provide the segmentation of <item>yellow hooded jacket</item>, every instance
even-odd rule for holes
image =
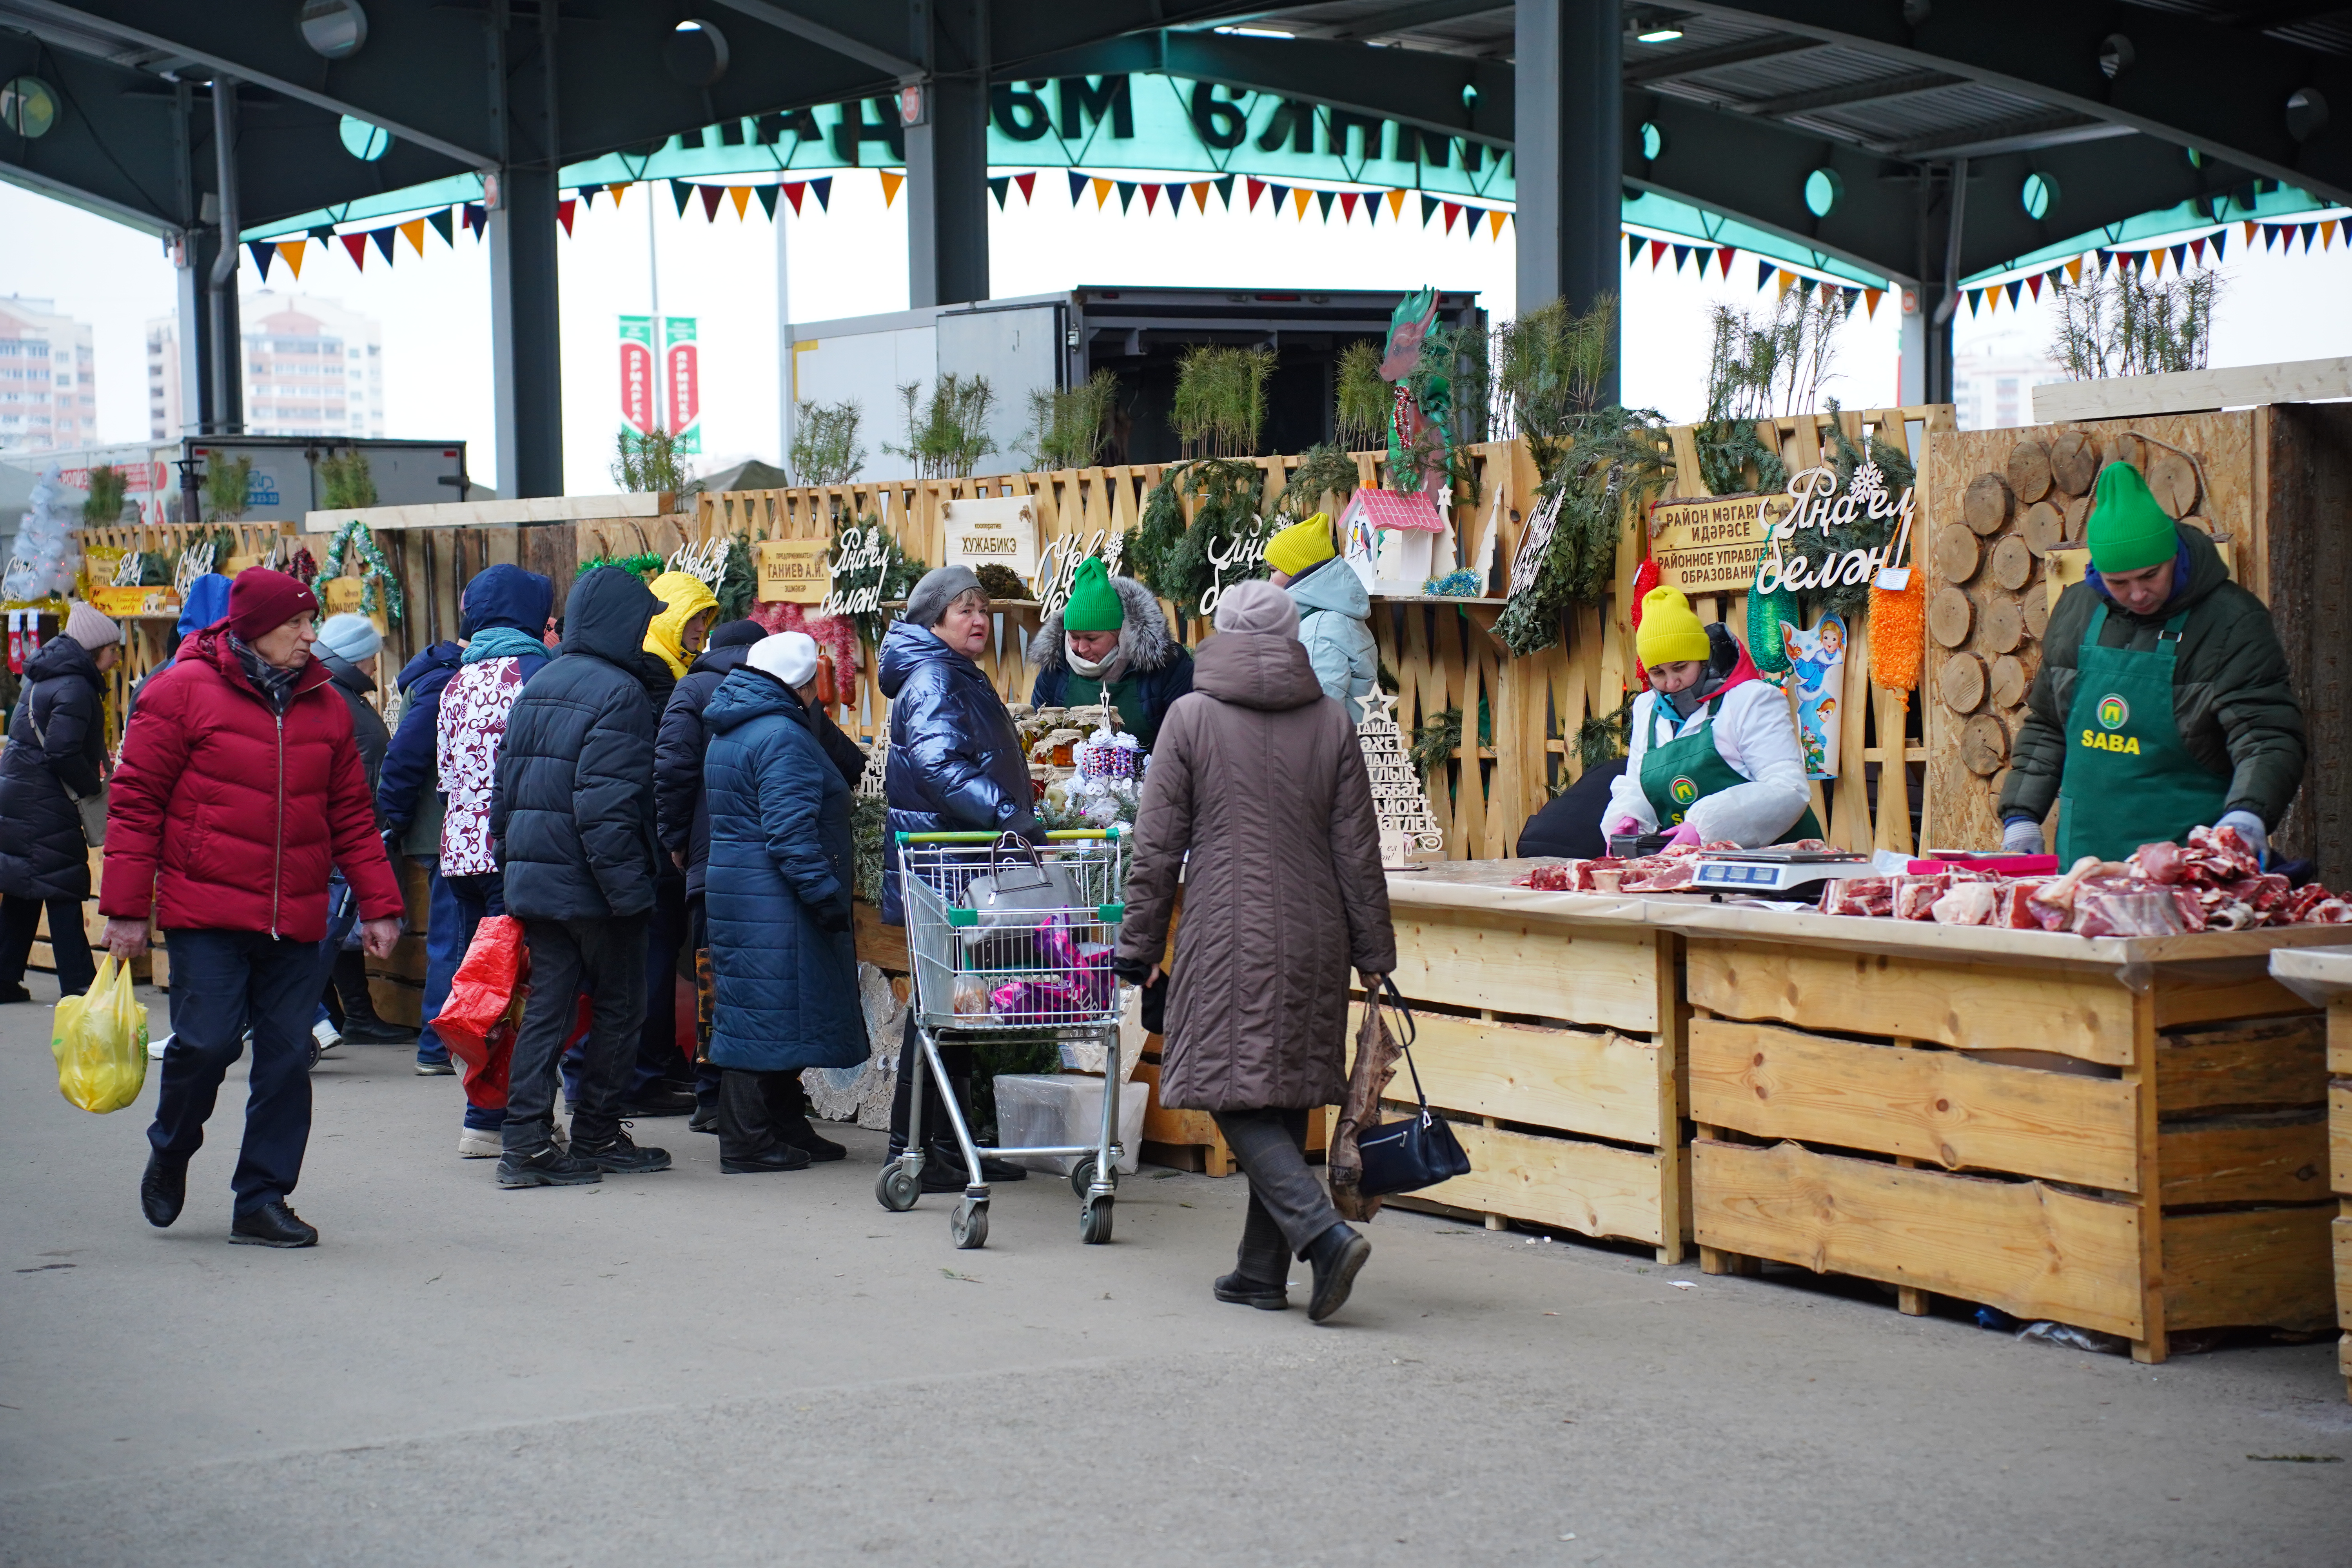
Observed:
[[[685,624],[698,614],[716,607],[715,595],[700,580],[688,574],[672,571],[660,574],[649,586],[664,606],[651,620],[644,644],[645,650],[659,657],[669,668],[674,677],[683,679],[692,662],[682,647]]]

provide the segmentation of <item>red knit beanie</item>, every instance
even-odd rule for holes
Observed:
[[[237,574],[231,585],[226,620],[233,633],[248,641],[265,635],[304,611],[315,614],[320,606],[311,590],[291,575],[262,567],[251,567]]]

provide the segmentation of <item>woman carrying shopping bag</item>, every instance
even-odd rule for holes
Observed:
[[[1327,696],[1299,640],[1296,601],[1268,583],[1248,582],[1229,589],[1216,610],[1217,635],[1196,652],[1193,691],[1169,710],[1143,789],[1117,966],[1122,978],[1139,984],[1156,973],[1167,941],[1180,867],[1183,868],[1185,908],[1173,961],[1160,1092],[1163,1106],[1210,1110],[1246,1174],[1251,1196],[1235,1270],[1213,1283],[1218,1300],[1280,1310],[1293,1255],[1313,1265],[1309,1319],[1320,1323],[1340,1309],[1371,1248],[1340,1216],[1304,1160],[1307,1114],[1343,1100],[1349,966],[1370,993],[1394,966],[1395,952],[1372,797],[1353,725],[1339,701]]]
[[[26,663],[21,701],[11,720],[6,746],[0,752],[0,1003],[28,1000],[22,980],[44,905],[47,910],[59,995],[79,995],[90,986],[95,970],[84,931],[83,903],[90,897],[89,847],[81,801],[102,802],[105,742],[101,707],[106,674],[120,660],[121,636],[118,624],[89,605],[74,604],[63,631]]]

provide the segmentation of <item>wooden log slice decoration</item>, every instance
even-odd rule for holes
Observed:
[[[2026,511],[2021,533],[2003,543],[2021,542],[2032,558],[2041,558],[2065,541],[2065,513],[2054,500],[2045,500],[2036,503]]]
[[[1974,619],[1974,607],[1968,596],[1956,587],[1947,585],[1937,593],[1930,604],[1927,616],[1929,631],[1938,644],[1948,648],[1958,648],[1968,641]]]
[[[2197,530],[2209,537],[2213,537],[2215,530],[2212,521],[2202,514],[2191,513],[2178,520],[2180,523]]]
[[[1950,655],[1942,665],[1937,677],[1937,693],[1944,704],[1953,711],[1964,715],[1973,712],[1983,701],[1987,689],[1987,672],[1983,661],[1974,653],[1963,650]]]
[[[1962,513],[1966,525],[1978,536],[1988,536],[1999,531],[2007,521],[2011,511],[2011,495],[2007,483],[2000,474],[1983,473],[1970,482],[1964,492]]]
[[[2182,453],[2157,447],[2144,471],[2148,487],[2159,505],[2168,516],[2179,519],[2194,511],[2200,496],[2196,466]]]
[[[2069,500],[2063,509],[2065,541],[2070,543],[2080,543],[2084,538],[2087,521],[2093,499],[2087,494]]]
[[[2119,432],[2108,437],[2104,444],[2102,454],[2103,463],[2125,462],[2145,472],[2148,447],[2137,436],[2129,432]]]
[[[2027,695],[2030,683],[2021,661],[2013,655],[2001,655],[1990,666],[1990,696],[1996,709],[2007,710],[2015,708]]]
[[[1937,575],[1948,583],[1963,583],[1974,576],[1980,563],[1980,548],[1978,536],[1964,526],[1956,523],[1946,525],[1937,532],[1932,559]]]
[[[1995,654],[2011,653],[2023,644],[2025,634],[2022,606],[2016,598],[2002,596],[1994,599],[1985,606],[1980,631],[1981,645]]]
[[[2087,495],[2095,486],[2101,458],[2099,445],[2088,433],[2072,429],[2058,436],[2051,447],[2050,460],[2053,487],[2066,497]]]
[[[2011,593],[2022,589],[2032,577],[2036,552],[2032,550],[2027,538],[2014,533],[2002,539],[1995,546],[1990,556],[1990,578],[2000,587]],[[2038,503],[2032,510],[2039,511],[2043,508]]]
[[[2023,595],[2021,600],[2026,634],[2038,643],[2044,637],[2050,615],[2051,604],[2046,583]]]
[[[2007,477],[2010,489],[2021,503],[2031,503],[2041,500],[2052,489],[2053,475],[2048,449],[2038,440],[2028,438],[2017,442],[2012,447],[2007,461]]]
[[[1990,714],[1979,714],[1969,719],[1962,729],[1960,749],[1962,762],[1972,774],[1990,779],[2002,769],[2007,761],[2009,739],[2006,729],[1999,719]]]

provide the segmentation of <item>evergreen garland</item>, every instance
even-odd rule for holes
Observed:
[[[1547,500],[1557,493],[1561,498],[1558,520],[1536,580],[1528,592],[1514,595],[1494,628],[1496,637],[1517,656],[1539,651],[1558,641],[1563,615],[1572,605],[1599,602],[1610,590],[1615,574],[1618,534],[1628,504],[1643,508],[1664,485],[1673,465],[1664,449],[1663,416],[1654,411],[1607,407],[1564,419],[1557,442],[1558,459],[1538,495]]]
[[[1209,552],[1234,547],[1251,532],[1264,529],[1257,511],[1265,477],[1255,465],[1240,459],[1202,458],[1171,466],[1147,497],[1143,516],[1130,538],[1123,560],[1156,595],[1173,603],[1183,616],[1199,616],[1201,596],[1218,578]],[[1229,563],[1223,577],[1228,584],[1265,575],[1264,561],[1253,552],[1248,561]],[[1187,498],[1194,501],[1193,515],[1188,527],[1181,502]]]
[[[328,547],[328,557],[338,575],[344,573],[347,551],[356,551],[363,569],[361,613],[372,615],[381,611],[390,626],[403,623],[405,599],[392,567],[366,524],[353,518],[335,531]]]
[[[730,541],[715,593],[718,607],[716,622],[729,622],[747,617],[756,596],[757,574],[748,532],[738,531]]]

